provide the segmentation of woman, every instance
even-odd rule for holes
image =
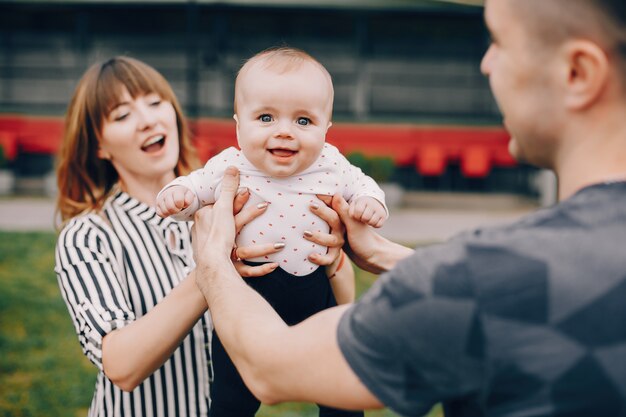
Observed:
[[[158,191],[178,175],[188,174],[197,164],[180,107],[168,82],[155,70],[142,62],[126,57],[115,57],[88,70],[78,84],[66,116],[66,128],[58,166],[59,195],[57,205],[63,224],[56,250],[56,271],[60,287],[85,355],[98,367],[99,371],[89,416],[206,416],[209,408],[209,383],[211,379],[210,338],[212,326],[205,299],[195,285],[191,244],[190,224],[159,218],[153,208]],[[276,265],[246,266],[239,259],[277,252],[282,247],[266,245],[237,249],[235,262],[238,272],[246,277],[264,275]],[[354,273],[350,268],[338,268],[342,231],[338,230],[332,236],[313,236],[310,240],[320,243],[336,242],[328,254],[310,257],[314,262],[328,266],[329,273]],[[237,214],[238,228],[263,212],[266,206],[261,205]],[[238,208],[249,198],[245,190],[238,195]]]

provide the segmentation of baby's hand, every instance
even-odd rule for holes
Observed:
[[[386,217],[386,211],[383,205],[373,197],[363,196],[358,198],[350,203],[349,213],[352,218],[377,228],[382,226]]]
[[[163,191],[158,197],[156,204],[156,210],[158,215],[164,218],[177,213],[186,208],[194,201],[194,193],[187,188],[181,185],[174,185]]]

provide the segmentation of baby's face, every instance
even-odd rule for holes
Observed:
[[[282,73],[257,65],[251,68],[239,79],[237,87],[237,112],[235,116],[239,145],[245,156],[254,166],[273,177],[287,177],[303,171],[311,165],[319,156],[325,142],[325,136],[330,124],[330,115],[332,111],[332,96],[329,79],[314,64],[306,63],[299,68]]]

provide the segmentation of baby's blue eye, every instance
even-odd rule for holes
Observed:
[[[265,123],[268,123],[272,121],[272,117],[270,115],[266,114],[259,116],[259,120]]]
[[[305,117],[301,117],[297,119],[297,124],[302,126],[306,126],[310,124],[310,119]]]

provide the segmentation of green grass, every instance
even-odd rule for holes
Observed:
[[[85,416],[93,393],[96,371],[83,355],[58,287],[54,270],[54,248],[56,235],[52,233],[16,233],[0,232],[0,417],[28,417]],[[263,406],[257,415],[272,417],[300,417],[317,416],[317,407],[308,404],[289,403],[276,406]],[[358,271],[357,292],[361,293],[373,283],[375,276]],[[388,417],[396,415],[387,410],[366,412],[367,417]],[[441,409],[435,409],[428,417],[442,417]]]
[[[74,333],[73,327],[60,293],[53,268],[55,235],[51,233],[0,233],[0,416],[85,416],[91,399],[95,382],[94,368],[83,356]]]

